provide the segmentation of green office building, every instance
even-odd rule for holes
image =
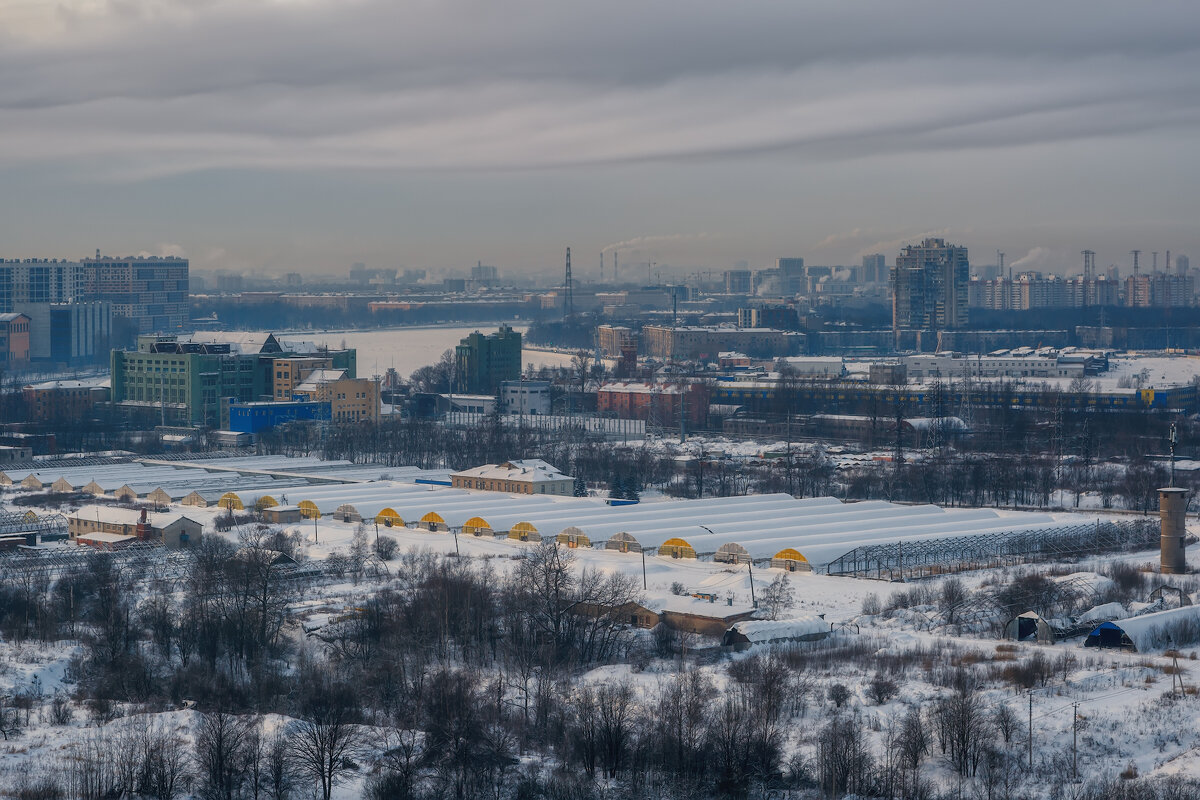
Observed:
[[[218,426],[221,418],[221,399],[230,397],[240,402],[273,400],[275,378],[273,368],[274,358],[295,355],[271,334],[234,335],[221,341],[210,334],[199,334],[188,339],[149,335],[139,336],[136,351],[114,350],[111,355],[112,403],[130,410],[140,409],[161,414],[167,424]],[[356,365],[355,350],[328,352],[336,368],[346,369],[353,375]]]
[[[462,339],[455,352],[455,391],[468,394],[496,395],[503,381],[518,380],[521,374],[522,344],[521,334],[504,324],[496,333],[485,335],[477,331]]]

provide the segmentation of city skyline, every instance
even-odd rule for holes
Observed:
[[[0,153],[6,257],[146,253],[186,255],[196,268],[327,274],[359,261],[375,266],[460,270],[481,259],[509,272],[558,273],[564,246],[575,249],[579,277],[598,273],[598,253],[620,248],[622,260],[721,270],[745,259],[753,268],[794,253],[815,264],[857,264],[865,253],[894,254],[930,235],[961,242],[986,264],[998,248],[1036,270],[1074,269],[1082,248],[1098,251],[1098,266],[1126,265],[1129,249],[1197,253],[1192,192],[1200,171],[1189,151],[1198,123],[1193,97],[1200,85],[1193,9],[1183,4],[1124,8],[1078,3],[965,7],[945,2],[832,7],[768,3],[743,8],[701,3],[688,14],[631,4],[582,9],[522,2],[499,13],[475,2],[404,8],[381,2],[193,3],[160,0],[114,5],[71,0],[54,6],[22,0],[0,0],[6,22],[0,68],[15,78],[0,90]]]

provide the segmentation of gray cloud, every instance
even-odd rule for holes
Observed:
[[[1195,135],[1200,113],[1200,63],[1196,33],[1200,13],[1189,3],[1124,4],[1096,2],[977,4],[924,1],[839,3],[779,2],[606,3],[349,0],[28,0],[0,0],[0,105],[0,171],[52,170],[77,180],[124,184],[213,171],[309,174],[324,171],[475,176],[482,187],[497,172],[595,170],[649,164],[708,170],[715,160],[752,159],[820,165],[958,152],[1018,152],[1082,142]],[[852,254],[942,222],[855,218],[851,207],[836,226],[810,236],[818,252]],[[699,230],[712,222],[647,220],[641,230]],[[708,244],[693,238],[674,242],[691,257]],[[849,241],[828,240],[830,230],[866,230]],[[748,209],[781,200],[765,196],[738,200]],[[838,192],[836,183],[802,187],[807,194]],[[596,243],[637,236],[638,230],[620,229]],[[197,251],[211,242],[182,243]]]
[[[63,11],[60,31],[22,37],[18,29],[0,53],[0,106],[8,120],[0,132],[7,162],[103,157],[110,167],[147,175],[216,167],[462,169],[527,168],[732,154],[811,146],[818,155],[844,157],[882,151],[956,147],[1000,147],[1034,141],[1104,135],[1196,122],[1200,84],[1192,9],[1184,5],[1096,11],[1095,3],[1006,4],[1003,8],[928,2],[843,4],[697,2],[684,15],[674,4],[436,3],[355,2],[235,3],[217,1],[108,4],[106,14]]]

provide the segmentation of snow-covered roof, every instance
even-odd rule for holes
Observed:
[[[207,344],[227,344],[237,351],[246,354],[260,354],[269,341],[276,341],[271,333],[265,332],[197,331],[179,341]]]
[[[771,621],[761,620],[746,620],[734,624],[730,630],[744,636],[752,643],[762,643],[795,639],[828,633],[830,629],[829,623],[815,615],[805,615],[795,618]]]
[[[103,523],[124,525],[137,524],[141,516],[142,510],[106,505],[91,505],[82,507],[70,515],[72,519],[95,520]],[[182,518],[192,519],[185,514],[174,512],[147,512],[147,521],[153,528],[160,528],[170,525]]]
[[[1123,619],[1128,617],[1129,613],[1121,603],[1117,602],[1111,602],[1096,606],[1084,612],[1078,619],[1079,623],[1101,622],[1106,621]]]
[[[346,378],[348,374],[346,369],[315,369],[306,377],[302,383],[297,386],[295,391],[299,392],[306,391],[314,391],[322,384],[341,380]]]
[[[608,391],[639,394],[679,394],[681,390],[677,385],[641,382],[618,381],[605,383],[599,387],[599,391]]]
[[[80,534],[79,538],[89,541],[112,543],[120,543],[136,539],[135,535],[118,534],[103,532],[88,532],[90,533]]]
[[[1169,647],[1175,644],[1189,644],[1188,642],[1178,643],[1172,642],[1166,632],[1167,628],[1178,623],[1190,621],[1194,624],[1200,623],[1200,605],[1192,605],[1124,619],[1113,622],[1104,622],[1097,630],[1106,626],[1118,628],[1131,640],[1138,652],[1146,652]]]
[[[567,475],[545,461],[539,459],[510,460],[499,464],[491,464],[453,473],[453,477],[467,477],[492,480],[534,482],[572,480],[571,476]]]
[[[36,390],[75,389],[96,388],[108,388],[111,384],[111,378],[106,376],[98,377],[74,379],[52,380],[26,385],[25,388]]]

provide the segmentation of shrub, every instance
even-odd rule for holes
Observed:
[[[376,554],[381,560],[388,561],[395,557],[398,548],[398,544],[396,540],[390,537],[384,536],[379,536],[374,546]]]
[[[881,614],[883,610],[882,602],[876,593],[870,593],[863,598],[861,609],[861,614],[869,616],[875,616]]]
[[[889,678],[881,672],[877,672],[874,676],[868,687],[868,694],[871,699],[875,701],[877,705],[884,705],[898,693],[898,687],[897,683]]]

